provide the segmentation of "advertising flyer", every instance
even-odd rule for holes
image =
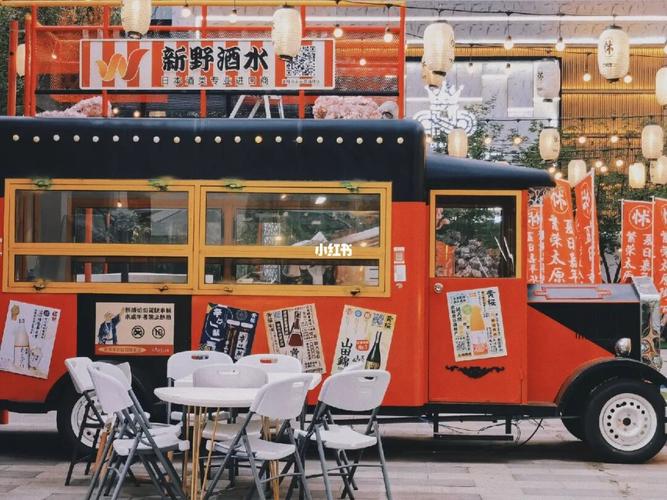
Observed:
[[[205,317],[200,342],[200,350],[214,350],[228,354],[235,362],[242,357],[251,353],[256,327],[258,322],[259,314],[256,312],[239,309],[220,304],[209,303]]]
[[[332,373],[339,371],[351,364],[363,363],[365,369],[386,369],[387,362],[397,315],[346,305],[343,311],[333,364]]]
[[[95,308],[95,355],[102,355],[168,356],[174,353],[174,311],[175,305],[171,303],[139,303],[97,302]]]
[[[498,287],[485,288],[452,292],[447,293],[447,299],[455,359],[457,362],[462,361],[506,356],[507,352],[499,293]]]
[[[297,358],[301,361],[304,372],[311,372],[324,373],[326,369],[316,311],[314,303],[294,307],[269,311],[265,312],[266,330],[270,353],[290,355]]]
[[[16,301],[9,301],[8,311],[0,347],[0,370],[44,379],[48,377],[49,369],[61,311],[57,309]]]

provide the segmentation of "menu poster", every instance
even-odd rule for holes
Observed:
[[[9,304],[0,349],[0,370],[44,379],[48,377],[50,363],[61,311],[58,309],[11,300]]]
[[[170,356],[174,351],[174,303],[132,303],[110,302],[96,302],[95,307],[95,355],[102,355]]]
[[[486,288],[451,292],[447,293],[447,299],[455,359],[457,362],[462,361],[507,356],[507,351],[499,292],[497,287]]]
[[[388,313],[346,305],[343,311],[333,364],[332,373],[339,371],[352,364],[362,364],[365,369],[386,369],[387,362],[397,315]]]
[[[295,357],[301,361],[304,372],[324,373],[326,369],[316,311],[314,303],[264,312],[269,349],[271,353],[289,355]]]
[[[229,355],[235,362],[242,357],[250,354],[259,317],[259,313],[242,309],[235,308],[220,304],[209,303],[205,317],[200,340],[200,350],[215,350]]]

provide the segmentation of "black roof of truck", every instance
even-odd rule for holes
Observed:
[[[323,181],[356,180],[393,181],[393,200],[398,201],[425,200],[428,189],[520,189],[532,186],[549,186],[553,183],[546,171],[438,155],[425,156],[425,135],[421,125],[412,120],[365,120],[177,119],[27,118],[0,117],[0,171],[3,178],[43,177],[58,178],[109,178],[144,179],[165,176],[186,179],[304,180]]]

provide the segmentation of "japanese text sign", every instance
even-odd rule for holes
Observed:
[[[251,353],[255,331],[259,318],[259,313],[231,307],[225,305],[209,303],[204,320],[200,342],[200,350],[215,350],[227,354],[235,361]]]
[[[529,206],[527,212],[528,221],[527,236],[527,271],[528,269],[527,279],[528,283],[541,283],[543,280],[543,248],[544,244],[542,234],[542,203]]]
[[[653,265],[653,280],[656,287],[660,294],[660,307],[663,314],[667,313],[667,199],[655,198],[653,210],[653,254],[654,258]]]
[[[570,186],[567,181],[560,179],[556,181],[556,187],[552,189],[544,196],[543,205],[542,220],[544,235],[544,283],[577,283],[579,278],[577,241],[574,226],[572,200]]]
[[[594,191],[594,170],[592,170],[575,186],[576,212],[575,223],[578,245],[578,261],[582,283],[598,284],[602,282],[600,264],[600,252],[597,219],[596,203]]]
[[[275,89],[331,89],[335,87],[335,42],[331,39],[303,40],[299,55],[289,61],[283,60],[276,54],[271,40],[231,40],[221,39],[199,40],[148,39],[144,40],[82,40],[80,46],[80,89],[132,89],[143,90],[206,89],[268,90]]]
[[[652,250],[653,228],[652,230],[653,209],[652,202],[645,201],[623,200],[622,205],[621,257],[621,282],[625,282],[630,276],[652,276],[652,261],[653,255]]]

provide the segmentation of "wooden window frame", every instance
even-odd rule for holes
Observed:
[[[435,277],[435,252],[436,240],[435,235],[436,213],[436,197],[447,196],[472,197],[481,197],[488,196],[515,198],[515,250],[516,254],[515,259],[515,275],[510,277],[505,277],[493,278],[498,280],[511,279],[521,279],[523,276],[522,219],[523,209],[522,199],[523,193],[521,190],[430,190],[429,201],[430,206],[429,211],[429,278],[448,279],[448,277]],[[481,278],[459,278],[474,280]]]
[[[363,182],[353,183],[353,190],[339,182],[327,182],[305,181],[301,182],[271,181],[244,181],[241,188],[228,186],[222,183],[204,183],[200,193],[199,256],[199,276],[198,290],[207,293],[222,293],[228,295],[336,296],[386,297],[390,295],[389,278],[389,267],[391,232],[391,182]],[[273,193],[288,194],[292,193],[313,194],[376,194],[380,196],[380,245],[376,247],[353,247],[353,255],[349,257],[319,257],[315,255],[313,246],[306,246],[210,245],[206,245],[206,201],[208,193]],[[322,285],[241,284],[236,283],[222,284],[206,284],[204,273],[206,257],[297,259],[320,260],[377,260],[379,269],[378,286]]]

